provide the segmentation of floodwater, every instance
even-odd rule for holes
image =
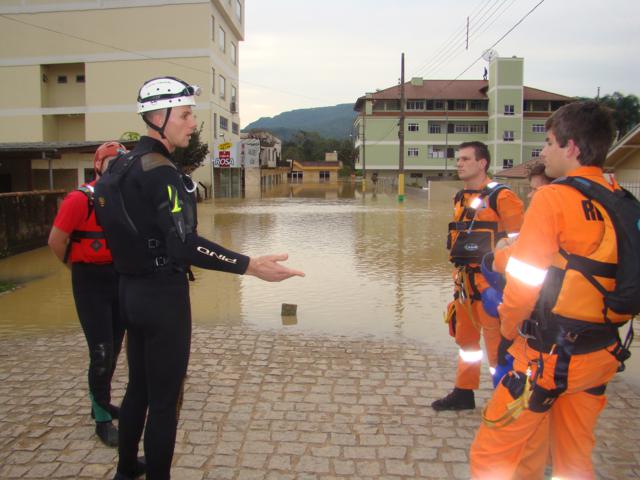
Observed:
[[[262,199],[217,199],[199,204],[199,230],[200,234],[232,249],[252,256],[284,252],[289,254],[289,266],[305,271],[306,278],[294,278],[281,283],[268,283],[252,278],[194,268],[196,281],[190,284],[194,324],[242,324],[267,328],[286,327],[303,331],[340,335],[398,336],[439,342],[448,336],[443,320],[443,309],[451,293],[450,268],[446,260],[445,235],[453,186],[435,200],[425,193],[409,194],[402,204],[391,187],[377,186],[378,192],[360,192],[359,185],[340,183],[312,185],[279,185],[262,193]],[[22,285],[17,291],[0,296],[0,334],[16,334],[79,327],[71,292],[69,271],[57,261],[46,247],[0,260],[0,279],[13,281]],[[281,303],[297,304],[297,317],[281,317]]]
[[[252,278],[194,268],[196,281],[191,284],[192,313],[195,325],[234,324],[270,329],[285,328],[298,331],[344,336],[366,336],[411,339],[439,347],[453,344],[443,320],[443,311],[452,294],[451,268],[445,251],[446,231],[452,210],[451,201],[456,185],[443,182],[435,185],[430,193],[411,190],[403,203],[398,202],[394,189],[378,184],[375,191],[360,192],[359,186],[348,183],[309,185],[278,185],[262,193],[261,198],[219,199],[199,204],[199,231],[201,235],[232,249],[252,256],[284,252],[289,254],[288,266],[305,271],[306,278],[295,278],[279,283],[268,283]],[[69,271],[57,261],[46,247],[0,261],[0,280],[11,280],[22,285],[18,290],[0,296],[0,335],[17,335],[79,328],[71,291]],[[297,317],[281,317],[281,303],[297,304]],[[630,370],[639,372],[640,349],[634,348],[635,358]]]

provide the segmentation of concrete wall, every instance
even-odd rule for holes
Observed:
[[[34,192],[24,192],[0,194],[0,258],[46,245],[48,236],[60,203],[66,193],[62,191],[36,191]]]

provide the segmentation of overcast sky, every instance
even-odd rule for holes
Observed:
[[[407,81],[413,76],[435,79],[452,79],[457,77],[536,5],[540,0],[331,0],[316,1],[286,0],[246,0],[245,41],[240,44],[240,94],[241,122],[243,126],[263,116],[271,116],[293,109],[351,103],[366,92],[393,86],[400,78],[400,53],[405,52],[405,73]],[[571,96],[595,96],[600,86],[602,95],[616,91],[640,96],[640,2],[636,0],[546,0],[494,48],[501,56],[524,56],[525,85]],[[485,61],[481,60],[462,75],[461,79],[481,79]],[[463,47],[467,15],[470,17],[470,38],[468,51]]]

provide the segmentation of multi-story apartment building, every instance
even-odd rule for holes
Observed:
[[[244,39],[245,9],[243,0],[67,0],[2,0],[0,7],[0,143],[30,142],[101,141],[119,139],[128,132],[144,133],[146,127],[135,112],[137,90],[144,81],[156,76],[175,76],[202,87],[195,113],[204,126],[201,140],[208,142],[212,153],[217,142],[239,142],[239,43]],[[209,163],[195,172],[196,179],[211,184],[214,167]],[[90,166],[91,154],[84,154],[77,164],[79,182],[85,169]],[[47,168],[48,162],[32,159],[31,168]],[[54,170],[66,162],[54,163]]]
[[[457,145],[465,141],[483,141],[490,147],[493,171],[512,167],[539,155],[545,138],[544,122],[557,108],[573,100],[569,97],[523,86],[523,58],[494,58],[489,64],[489,80],[426,80],[415,77],[405,84],[405,99],[404,166],[406,183],[424,185],[429,178],[453,176],[455,172],[455,153]],[[376,171],[380,177],[397,176],[399,165],[399,149],[400,85],[361,96],[353,108],[359,113],[353,125],[357,135],[356,146],[359,152],[356,168],[362,169],[364,164],[368,179]]]

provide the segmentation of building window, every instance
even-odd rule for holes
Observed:
[[[238,123],[234,122],[232,122],[232,133],[237,135],[239,132],[239,127]]]
[[[424,101],[419,101],[411,100],[406,103],[407,110],[424,110],[424,105],[425,105]]]
[[[442,125],[438,123],[431,123],[430,121],[429,126],[429,133],[432,134],[441,134],[442,129]]]
[[[504,141],[507,142],[513,142],[514,140],[514,131],[504,131],[503,138]]]
[[[486,126],[483,124],[454,124],[454,133],[486,133]]]
[[[242,8],[240,0],[236,0],[235,7],[235,14],[241,24],[242,22]]]
[[[226,97],[226,81],[224,77],[223,76],[219,76],[219,94],[221,99],[225,99]]]
[[[549,102],[545,101],[531,101],[529,104],[529,110],[532,111],[541,112],[539,111],[545,112],[550,110],[550,106]]]
[[[544,124],[533,124],[532,127],[532,132],[535,133],[545,133],[545,128]]]
[[[228,131],[228,120],[226,117],[220,116],[220,128],[223,130]]]
[[[83,74],[80,74],[76,75],[76,83],[85,83],[85,75]]]
[[[444,100],[427,100],[426,109],[429,110],[444,110],[445,104],[444,105]]]
[[[214,43],[215,41],[215,20],[214,16],[211,16],[211,38]]]
[[[541,148],[536,148],[532,150],[531,158],[539,158],[542,150]]]
[[[486,111],[488,108],[488,103],[487,101],[477,100],[470,100],[469,103],[469,110],[476,111]]]
[[[410,178],[423,178],[423,174],[421,173],[410,173]]]
[[[216,77],[215,68],[213,68],[211,69],[212,75],[212,80],[211,93],[215,93],[215,79]]]
[[[57,83],[62,84],[66,84],[67,82],[67,76],[65,75],[58,75],[57,78]]]
[[[419,124],[417,123],[408,123],[408,131],[416,132],[419,131]]]
[[[48,83],[48,78],[46,74],[44,72],[42,75],[42,82],[44,83]]]
[[[419,154],[419,149],[415,147],[412,147],[408,148],[408,156],[411,157],[417,157]]]
[[[320,182],[326,182],[330,181],[330,172],[328,171],[321,171],[320,170],[319,175]]]
[[[462,100],[456,100],[454,105],[454,109],[457,110],[466,110],[466,101]]]
[[[230,42],[230,53],[232,62],[235,66],[237,63],[237,48],[235,44],[236,43]]]
[[[221,27],[219,27],[218,43],[221,51],[224,52],[226,51],[226,35],[224,29]]]
[[[431,158],[445,158],[445,147],[439,146],[429,146],[428,151],[428,157]]]
[[[504,105],[504,115],[514,115],[515,112],[514,105]]]
[[[292,171],[287,175],[291,182],[292,183],[302,183],[303,179],[303,172],[301,171]]]
[[[232,113],[234,113],[238,112],[237,97],[237,92],[236,88],[233,84],[231,87],[231,107],[230,109]]]
[[[514,162],[514,160],[512,159],[503,159],[503,169],[508,169],[513,168]]]

